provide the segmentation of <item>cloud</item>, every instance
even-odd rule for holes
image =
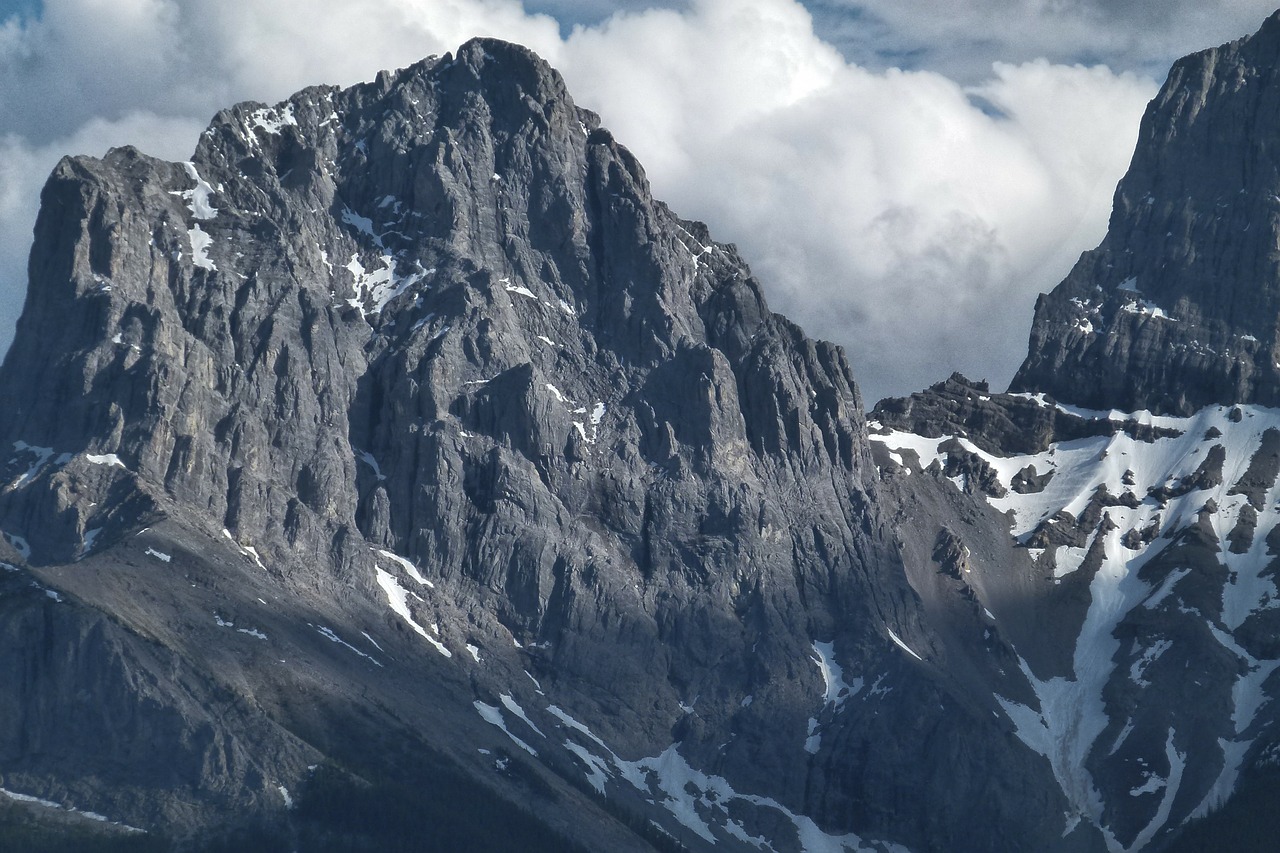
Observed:
[[[274,101],[315,82],[348,84],[455,47],[471,35],[492,35],[528,44],[562,69],[578,103],[596,110],[645,165],[656,192],[684,216],[706,220],[719,240],[735,241],[764,283],[771,305],[847,348],[867,397],[908,392],[957,370],[1006,381],[1023,353],[1035,294],[1056,284],[1077,254],[1102,238],[1112,192],[1129,159],[1143,105],[1156,89],[1150,78],[1038,60],[997,66],[968,88],[938,73],[860,68],[815,34],[809,12],[794,0],[697,0],[618,12],[598,23],[568,29],[509,0],[278,0],[270,5],[246,0],[47,0],[41,20],[0,26],[0,143],[7,163],[0,175],[0,296],[16,314],[39,177],[66,151],[101,154],[107,145],[129,141],[160,156],[181,159],[194,147],[195,135],[217,109],[243,99]],[[594,0],[584,0],[583,20],[600,12]],[[8,323],[0,322],[0,346],[8,346]]]
[[[851,60],[875,67],[905,63],[912,67],[938,70],[966,83],[985,79],[994,61],[1023,62],[1043,57],[1057,63],[1094,63],[1162,78],[1173,60],[1188,53],[1223,43],[1254,32],[1275,8],[1274,0],[1164,0],[1156,5],[1146,0],[1070,0],[1064,3],[1041,0],[951,0],[942,15],[935,0],[805,0],[815,17],[831,30],[830,36]]]
[[[1004,384],[1023,356],[1035,295],[1056,285],[1079,253],[1103,237],[1113,189],[1131,157],[1141,113],[1155,90],[1153,80],[1107,70],[1037,62],[998,65],[983,86],[967,88],[932,72],[872,71],[853,66],[815,36],[803,8],[781,0],[751,3],[694,2],[685,15],[663,10],[616,18],[598,30],[574,34],[560,62],[579,101],[591,104],[646,165],[657,192],[683,214],[705,219],[718,239],[736,241],[766,286],[771,303],[815,334],[845,345],[868,400],[918,389],[957,370]]]
[[[0,111],[6,133],[16,133],[40,145],[68,136],[92,118],[115,119],[142,110],[156,115],[209,118],[221,107],[245,99],[277,101],[306,86],[321,83],[349,84],[368,79],[381,69],[403,67],[427,55],[444,53],[474,35],[494,35],[525,43],[537,50],[551,50],[559,41],[558,24],[548,16],[528,15],[516,0],[279,0],[270,3],[230,0],[45,0],[39,19],[9,18],[0,28]]]

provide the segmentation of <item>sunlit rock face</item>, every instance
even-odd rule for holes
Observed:
[[[994,849],[1005,836],[1049,850],[1060,836],[1065,801],[1045,763],[1011,734],[990,686],[1030,703],[1027,679],[989,662],[978,622],[949,650],[930,629],[878,488],[859,395],[843,354],[770,311],[738,253],[651,197],[642,168],[539,58],[509,43],[480,41],[353,89],[311,88],[276,106],[241,105],[217,115],[189,163],[162,163],[129,148],[61,163],[45,188],[25,313],[1,377],[0,446],[7,448],[0,516],[10,563],[66,597],[38,603],[103,614],[186,664],[204,691],[230,690],[258,728],[226,716],[203,741],[175,725],[157,749],[191,757],[199,775],[131,778],[128,797],[90,756],[75,779],[19,744],[0,757],[32,796],[76,788],[87,807],[135,826],[189,832],[233,812],[275,826],[283,813],[328,826],[307,809],[340,782],[298,768],[341,766],[340,779],[387,778],[402,792],[427,784],[386,740],[400,738],[466,783],[458,790],[589,849],[619,849],[673,836],[691,847],[776,845],[779,849],[878,842],[929,850],[965,837]],[[154,702],[193,725],[169,681],[141,674],[173,665],[139,655],[120,701]],[[77,681],[61,670],[24,694],[60,706]],[[531,813],[521,804],[534,780],[542,798]],[[66,641],[77,650],[101,641],[85,631]],[[212,760],[215,748],[246,761]],[[102,755],[124,747],[103,737]]]

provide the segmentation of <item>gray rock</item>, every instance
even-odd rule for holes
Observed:
[[[1027,358],[1012,382],[1012,390],[1044,392],[1084,407],[1187,414],[1209,404],[1254,402],[1273,406],[1280,403],[1280,368],[1276,354],[1280,326],[1274,248],[1279,237],[1275,188],[1280,185],[1280,164],[1272,141],[1280,130],[1276,54],[1280,46],[1280,16],[1272,15],[1255,35],[1179,60],[1143,118],[1135,158],[1116,192],[1109,232],[1098,249],[1085,253],[1063,283],[1038,301]]]
[[[736,251],[652,198],[642,168],[591,113],[574,106],[556,72],[522,48],[483,39],[353,89],[311,88],[272,108],[250,103],[218,113],[188,165],[161,162],[130,148],[59,163],[44,192],[25,311],[0,376],[0,447],[13,447],[0,500],[0,526],[16,545],[12,560],[76,595],[76,606],[189,662],[203,691],[236,690],[254,724],[220,717],[220,735],[263,764],[258,775],[300,785],[289,733],[355,776],[424,785],[401,751],[425,751],[468,797],[533,821],[561,843],[599,850],[644,847],[651,819],[691,848],[742,845],[728,818],[786,848],[798,844],[797,814],[826,830],[936,850],[964,839],[984,849],[1061,849],[1061,798],[1045,768],[970,691],[995,679],[1025,693],[1026,683],[978,661],[959,679],[947,662],[981,658],[983,618],[974,598],[945,615],[964,651],[931,632],[881,500],[857,389],[842,352],[767,310],[759,285]],[[705,794],[706,834],[676,819],[666,795],[631,785],[621,765],[678,747],[682,759],[756,799]],[[233,809],[270,817],[245,790],[240,764],[180,774],[189,811],[169,824],[193,834]],[[120,816],[148,828],[171,783],[145,766],[109,772],[112,741],[79,750],[108,786],[135,771],[142,779]],[[858,691],[830,698],[815,643],[823,643]],[[181,725],[157,741],[167,751],[197,719],[164,684],[156,688]],[[181,572],[137,547],[143,526],[162,530]],[[61,785],[61,768],[26,754],[40,787]],[[588,798],[596,782],[606,786],[614,818]],[[78,688],[70,677],[46,687],[62,703]],[[78,654],[102,654],[87,634]],[[463,846],[485,847],[481,825]],[[249,645],[219,652],[216,637]],[[147,565],[145,606],[134,602]],[[146,703],[136,687],[119,702]]]

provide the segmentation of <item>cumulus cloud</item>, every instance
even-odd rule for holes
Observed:
[[[720,239],[737,241],[767,287],[771,303],[815,334],[845,345],[869,401],[922,387],[956,370],[1004,384],[1023,354],[1035,295],[1056,285],[1079,253],[1102,239],[1114,186],[1130,159],[1141,112],[1156,89],[1152,80],[1095,67],[1052,65],[1045,61],[996,66],[986,83],[968,89],[935,72],[870,71],[849,64],[814,34],[805,9],[783,0],[748,3],[693,2],[688,12],[655,11],[615,18],[599,29],[575,34],[564,47],[560,61],[579,100],[593,105],[647,166],[656,188],[677,210],[706,220]]]
[[[402,67],[428,55],[447,52],[474,35],[493,35],[525,43],[537,50],[551,50],[559,41],[558,24],[547,15],[528,15],[517,0],[274,0],[270,3],[231,0],[44,0],[40,18],[11,17],[0,28],[0,109],[5,133],[16,133],[41,145],[68,136],[94,117],[115,120],[134,112],[208,119],[220,108],[243,99],[277,101],[306,86],[321,83],[348,84],[368,79],[380,69]]]
[[[1161,0],[1159,4],[1138,0],[951,0],[942,15],[935,0],[804,0],[819,21],[831,28],[830,36],[852,60],[876,67],[905,63],[913,67],[936,69],[965,82],[984,80],[994,61],[1022,62],[1042,57],[1058,63],[1104,63],[1114,69],[1132,70],[1162,78],[1170,63],[1181,55],[1251,34],[1276,7],[1274,0]]]
[[[845,345],[868,398],[913,390],[957,370],[1007,381],[1023,352],[1034,296],[1060,280],[1076,254],[1101,239],[1114,186],[1128,162],[1143,105],[1156,89],[1151,78],[1041,60],[998,65],[967,87],[937,72],[861,68],[815,34],[808,10],[794,0],[681,0],[653,8],[637,0],[601,21],[564,28],[551,16],[532,14],[514,0],[277,0],[122,0],[108,7],[99,0],[46,0],[40,20],[0,26],[0,170],[0,314],[16,315],[38,179],[64,151],[101,154],[107,145],[129,141],[157,155],[180,159],[192,150],[197,132],[217,109],[241,99],[275,101],[313,82],[350,83],[455,47],[471,35],[493,35],[530,45],[563,71],[578,102],[595,110],[644,163],[657,194],[683,215],[708,221],[717,239],[735,241],[765,284],[770,301],[814,333]],[[594,0],[579,0],[582,21],[600,13]],[[0,347],[8,346],[9,322],[0,323]],[[540,8],[565,7],[566,0],[543,0]]]

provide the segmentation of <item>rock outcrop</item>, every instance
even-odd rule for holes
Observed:
[[[904,399],[882,401],[870,417],[875,460],[883,472],[882,494],[898,507],[897,525],[935,543],[933,558],[959,597],[973,595],[1031,682],[1037,701],[1019,700],[1011,685],[998,695],[1020,738],[1047,757],[1076,817],[1101,829],[1110,850],[1268,849],[1279,724],[1274,707],[1280,658],[1276,558],[1280,551],[1280,450],[1277,241],[1280,165],[1275,153],[1280,12],[1249,38],[1180,60],[1145,116],[1132,166],[1118,188],[1109,232],[1099,248],[1085,254],[1064,282],[1038,302],[1028,355],[1006,395],[957,376]],[[903,547],[913,579],[928,565],[920,543]],[[1003,543],[989,537],[992,526],[1007,528]],[[994,522],[985,509],[1006,514]]]
[[[1280,134],[1280,64],[1280,16],[1272,15],[1253,36],[1179,60],[1142,120],[1136,156],[1117,190],[1108,234],[1099,248],[1085,253],[1065,281],[1037,303],[1028,356],[1013,381],[1012,391],[1043,391],[1063,400],[1093,409],[1141,410],[1187,415],[1206,405],[1239,403],[1280,404],[1280,273],[1275,248],[1280,237],[1280,158],[1272,141]]]
[[[199,773],[167,775],[113,760],[114,740],[83,749],[82,800],[138,827],[189,833],[232,814],[324,838],[329,772],[347,787],[392,785],[394,802],[414,803],[424,772],[400,756],[420,754],[472,800],[541,827],[549,844],[620,850],[674,839],[692,848],[770,843],[779,849],[880,840],[919,849],[953,848],[959,839],[989,849],[1077,849],[1081,835],[1062,841],[1064,799],[1043,760],[1010,734],[988,680],[1031,701],[1025,677],[987,664],[980,608],[946,612],[957,646],[943,649],[883,507],[857,389],[842,352],[767,310],[758,284],[736,252],[652,198],[642,168],[590,112],[575,107],[558,75],[524,48],[482,39],[354,89],[311,88],[276,106],[241,105],[216,116],[189,163],[164,163],[130,148],[60,163],[43,193],[26,308],[0,376],[0,447],[11,448],[0,474],[0,522],[13,566],[63,595],[84,621],[108,619],[166,667],[186,667],[197,684],[149,679],[121,652],[120,715],[157,700],[175,722],[151,734],[158,752],[192,750],[185,695],[235,694],[238,715],[217,716]],[[20,793],[38,797],[70,785],[65,767],[18,748],[0,759],[23,768]],[[97,634],[80,631],[59,639],[81,656],[101,655]],[[71,676],[44,684],[48,702],[72,702]],[[488,824],[462,846],[484,847]],[[131,798],[109,795],[130,778]]]

